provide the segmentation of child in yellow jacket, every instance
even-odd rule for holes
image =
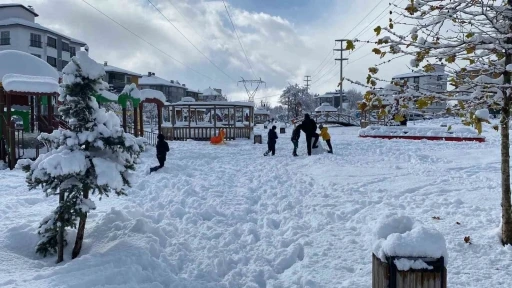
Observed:
[[[320,131],[320,135],[322,138],[327,144],[329,149],[328,153],[333,153],[333,151],[330,139],[332,138],[328,132],[328,128],[320,124],[319,127]]]

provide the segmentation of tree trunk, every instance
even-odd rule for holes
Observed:
[[[57,249],[57,259],[56,263],[59,263],[63,261],[64,247],[64,234],[65,230],[63,225],[60,225],[58,229],[58,237],[57,242],[58,240]],[[65,195],[63,190],[59,190],[59,206],[62,204],[63,203],[65,199]],[[59,213],[57,216],[57,221],[60,221],[62,216],[62,212],[60,208],[60,206],[59,208]]]
[[[75,244],[72,253],[72,259],[75,259],[79,255],[81,250],[84,237],[86,221],[87,219],[87,213],[84,213],[80,218],[76,239]],[[84,199],[88,199],[89,194],[89,190],[85,189],[83,193],[83,197]]]

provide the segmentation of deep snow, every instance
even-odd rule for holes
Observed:
[[[126,197],[111,197],[95,202],[97,209],[90,214],[82,255],[70,262],[71,246],[66,249],[64,262],[56,266],[54,257],[41,259],[33,250],[38,238],[35,234],[38,223],[56,204],[57,198],[44,198],[42,191],[27,191],[23,171],[0,170],[0,287],[369,287],[371,283],[371,255],[379,219],[390,212],[407,215],[441,232],[446,240],[449,255],[448,282],[449,287],[508,287],[512,281],[512,247],[501,247],[497,234],[501,214],[500,193],[499,134],[484,124],[485,143],[364,139],[358,137],[358,128],[329,128],[334,148],[334,155],[327,154],[305,157],[304,134],[299,147],[300,157],[292,158],[291,128],[286,135],[279,134],[276,157],[262,157],[267,145],[254,145],[250,140],[239,140],[218,146],[203,142],[170,142],[171,149],[165,168],[148,176],[145,172],[156,163],[153,148],[144,154],[132,187]],[[465,236],[471,236],[471,246],[462,240]],[[70,230],[69,239],[74,242],[75,232]],[[410,125],[424,126],[430,124],[417,122]],[[439,127],[440,122],[432,121],[432,126]]]

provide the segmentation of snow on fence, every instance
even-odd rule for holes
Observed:
[[[376,233],[377,239],[374,245],[372,257],[372,288],[447,288],[447,272],[446,267],[448,254],[444,237],[440,232],[432,228],[426,227],[420,223],[406,216],[390,216],[383,217],[377,226]]]
[[[430,127],[393,127],[369,126],[359,131],[359,137],[366,138],[395,139],[418,140],[429,140],[458,141],[456,142],[468,141],[485,142],[485,137],[478,134],[474,129],[463,127],[454,128],[450,130],[446,128]]]
[[[162,133],[165,137],[166,140],[175,141],[185,141],[188,139],[199,141],[209,141],[213,136],[217,136],[221,128],[225,131],[225,140],[234,140],[238,138],[242,138],[251,139],[252,127],[162,127]]]

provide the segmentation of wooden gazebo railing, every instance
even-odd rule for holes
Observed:
[[[168,117],[171,121],[170,126],[162,126],[161,132],[166,138],[166,140],[175,141],[183,141],[189,139],[200,141],[209,141],[211,137],[218,135],[221,128],[226,132],[226,140],[233,140],[243,138],[250,139],[253,130],[254,108],[254,104],[250,102],[219,102],[182,102],[166,105]],[[198,117],[191,117],[197,114],[197,109],[205,110],[209,110],[210,118],[208,122],[198,122]],[[178,123],[176,110],[183,111],[187,111],[187,122]],[[219,116],[218,111],[227,112],[225,117]],[[241,116],[242,123],[237,121],[237,115]],[[247,115],[243,113],[247,111]]]

